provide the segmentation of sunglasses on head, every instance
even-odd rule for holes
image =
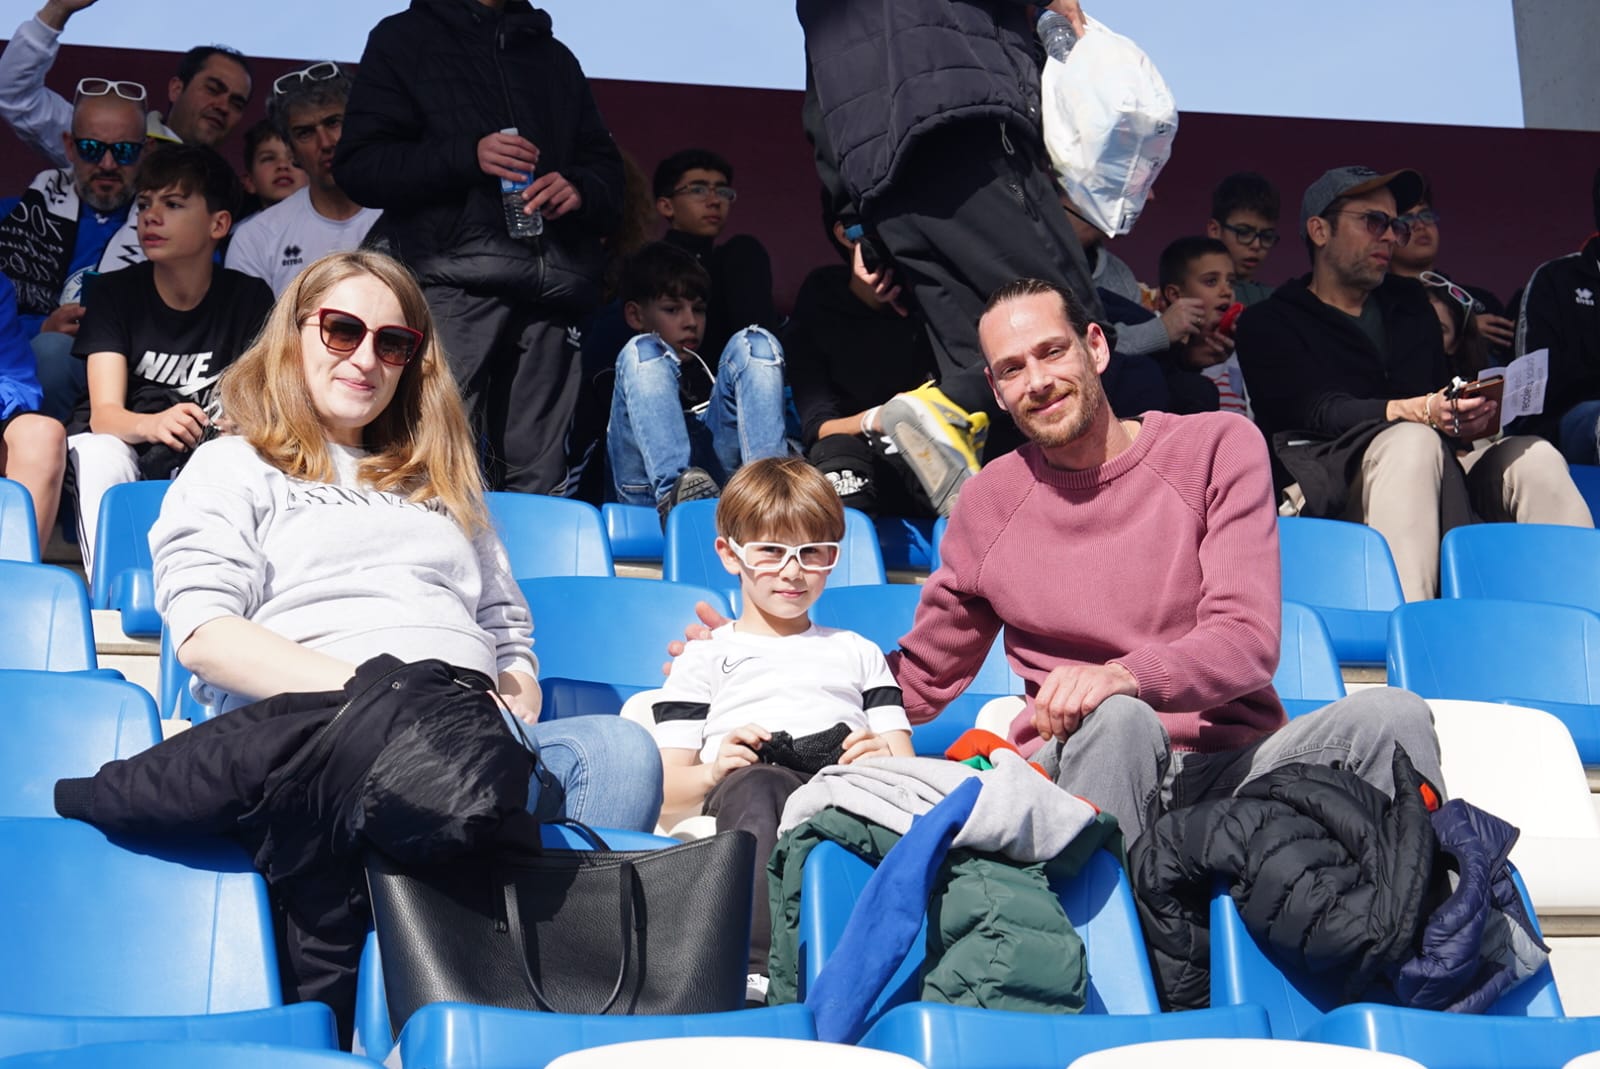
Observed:
[[[1221,228],[1233,234],[1236,240],[1242,245],[1249,245],[1259,241],[1263,249],[1269,249],[1275,246],[1279,239],[1279,231],[1275,228],[1263,228],[1259,229],[1253,226],[1241,224],[1218,223]]]
[[[114,95],[133,102],[142,103],[147,99],[146,88],[141,84],[128,81],[120,81],[94,77],[79,80],[75,89],[75,99]]]
[[[115,163],[121,166],[130,166],[138,162],[144,147],[144,141],[124,141],[110,142],[89,138],[75,138],[73,143],[76,151],[82,161],[91,164],[98,164],[109,150]]]
[[[1441,274],[1431,270],[1420,272],[1419,279],[1427,287],[1443,289],[1447,295],[1461,306],[1468,317],[1480,309],[1476,298],[1462,287]]]
[[[342,70],[337,63],[330,61],[322,61],[298,70],[292,71],[281,76],[273,82],[272,91],[274,95],[281,95],[300,82],[305,81],[321,81],[334,79],[342,75]]]
[[[837,564],[840,553],[840,542],[815,542],[796,545],[764,541],[742,544],[729,537],[727,543],[739,560],[753,572],[759,574],[778,573],[784,569],[791,558],[796,560],[804,571],[825,573],[831,571]]]
[[[373,335],[373,350],[379,360],[392,366],[404,366],[417,355],[423,341],[423,333],[411,327],[400,325],[387,325],[371,328],[356,315],[330,308],[320,308],[315,314],[320,330],[321,340],[329,351],[346,357],[357,349],[370,331]]]
[[[1404,218],[1392,216],[1380,210],[1373,209],[1365,211],[1343,210],[1333,213],[1358,217],[1364,221],[1369,236],[1375,239],[1382,239],[1387,231],[1393,230],[1396,246],[1404,246],[1409,242],[1411,231],[1410,225]]]

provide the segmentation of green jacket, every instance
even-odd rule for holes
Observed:
[[[1050,863],[1020,864],[996,855],[953,849],[944,860],[928,905],[928,939],[922,986],[922,1000],[1028,1012],[1077,1013],[1085,1006],[1087,978],[1084,950],[1049,883],[1072,877],[1095,849],[1106,846],[1121,850],[1115,819],[1103,815]],[[780,837],[768,866],[773,932],[769,963],[769,1004],[798,1001],[798,929],[803,864],[811,849],[823,842],[833,841],[876,865],[900,839],[895,832],[831,806]]]

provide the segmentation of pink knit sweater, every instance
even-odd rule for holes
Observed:
[[[1284,723],[1284,713],[1270,682],[1279,657],[1281,594],[1277,531],[1267,447],[1259,431],[1235,413],[1176,416],[1151,412],[1129,450],[1095,470],[1067,471],[1051,468],[1032,444],[993,462],[965,485],[941,548],[941,566],[928,580],[912,628],[891,660],[912,723],[929,721],[969,684],[1003,622],[1008,661],[1025,681],[1030,707],[1013,727],[1013,738],[1027,751],[1039,746],[1031,721],[1031,699],[1049,672],[1058,665],[1120,663],[1138,682],[1139,696],[1159,713],[1175,748],[1208,752],[1242,747]]]

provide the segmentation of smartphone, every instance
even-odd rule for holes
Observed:
[[[1218,322],[1214,332],[1225,337],[1232,337],[1236,331],[1238,319],[1246,307],[1241,303],[1236,302],[1228,308]]]
[[[1498,404],[1503,396],[1505,380],[1503,375],[1495,375],[1487,378],[1452,385],[1446,389],[1446,396],[1451,399],[1466,399],[1476,397],[1486,397]]]

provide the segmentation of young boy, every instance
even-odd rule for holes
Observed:
[[[771,259],[765,247],[751,235],[737,235],[718,245],[736,198],[733,168],[723,156],[705,149],[687,149],[669,156],[657,165],[652,184],[657,211],[669,226],[663,240],[691,254],[709,274],[712,284],[703,339],[707,353],[716,354],[742,327],[757,326],[773,332],[780,323],[773,300]]]
[[[1214,410],[1233,411],[1249,416],[1249,407],[1231,338],[1217,329],[1235,300],[1236,275],[1230,250],[1220,240],[1204,237],[1186,237],[1173,242],[1162,253],[1159,264],[1159,281],[1163,298],[1168,304],[1186,298],[1200,302],[1201,318],[1196,329],[1173,344],[1164,358],[1170,384],[1174,375],[1198,373],[1215,386],[1216,403],[1189,404],[1178,411]],[[1173,390],[1174,401],[1187,391]]]
[[[1265,177],[1253,172],[1243,172],[1226,176],[1213,191],[1211,217],[1206,226],[1206,236],[1222,241],[1232,259],[1236,276],[1235,299],[1248,307],[1269,297],[1274,288],[1257,280],[1256,274],[1279,239],[1277,226],[1280,213],[1279,193]]]
[[[742,614],[701,642],[692,642],[678,659],[654,709],[664,768],[664,821],[702,812],[716,817],[718,830],[741,829],[753,833],[757,843],[748,998],[765,1001],[771,923],[765,868],[777,839],[777,828],[786,799],[821,766],[881,756],[912,756],[910,729],[899,690],[878,647],[853,632],[814,626],[808,615],[837,559],[846,521],[838,495],[820,473],[800,458],[773,458],[746,465],[729,483],[718,505],[716,549],[727,571],[740,577]],[[785,732],[801,752],[827,751],[813,762],[777,763],[789,749],[779,732]],[[825,741],[807,738],[832,733]]]
[[[307,174],[295,164],[288,144],[271,119],[262,119],[250,127],[244,134],[245,172],[240,180],[247,195],[247,208],[241,215],[248,215],[278,203],[306,185]]]
[[[754,325],[738,331],[728,340],[714,369],[699,355],[712,281],[689,253],[659,241],[643,248],[625,264],[619,290],[628,327],[639,333],[618,354],[606,448],[617,501],[656,505],[664,525],[669,508],[682,501],[716,496],[719,484],[746,462],[785,454],[783,350],[771,333]]]
[[[112,486],[142,478],[170,478],[192,449],[208,435],[218,414],[209,407],[222,370],[253,340],[273,303],[272,291],[261,280],[215,266],[216,248],[229,231],[240,191],[236,176],[218,154],[202,146],[172,145],[147,155],[135,186],[139,239],[148,261],[95,279],[72,353],[87,360],[89,397],[68,422],[68,455],[76,477],[81,552],[90,568],[101,496]]]

